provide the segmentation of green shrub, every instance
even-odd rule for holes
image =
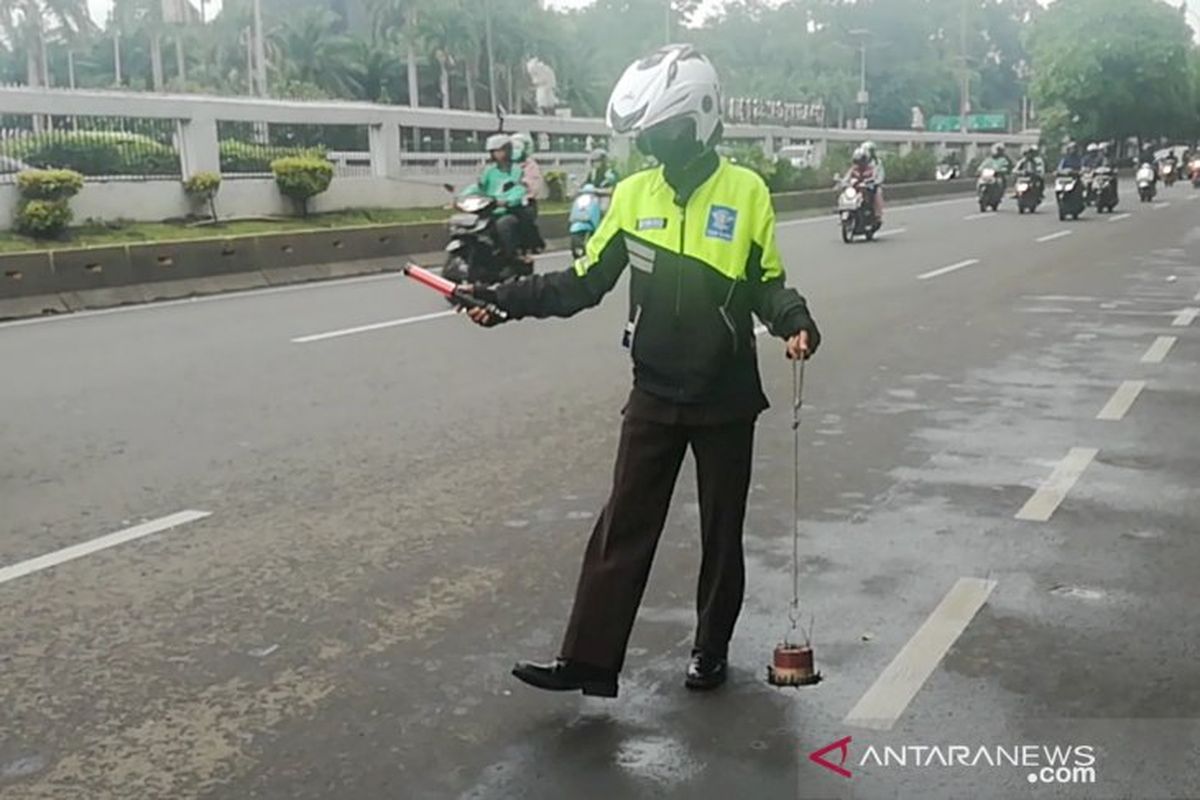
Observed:
[[[51,201],[66,200],[77,194],[83,188],[83,176],[75,171],[63,169],[55,170],[27,170],[20,173],[17,179],[18,189],[23,198],[30,200],[47,200]]]
[[[184,191],[198,203],[207,204],[213,220],[218,219],[215,205],[215,198],[220,188],[221,182],[221,175],[210,172],[198,172],[184,182]]]
[[[322,149],[263,145],[236,140],[222,140],[219,145],[221,172],[226,173],[264,173],[272,171],[271,162],[284,158],[311,158],[324,161],[327,155]]]
[[[0,148],[0,153],[40,168],[68,168],[89,176],[126,174],[142,176],[179,174],[179,159],[173,148],[144,135],[130,133],[97,131],[56,131],[6,140]]]
[[[568,176],[565,171],[557,170],[550,170],[545,173],[544,178],[547,187],[548,195],[549,202],[560,202],[564,200],[566,196]]]
[[[37,238],[55,238],[64,232],[73,218],[73,213],[65,199],[52,200],[40,199],[27,199],[18,206],[15,217],[15,226],[18,232]]]
[[[281,192],[292,199],[296,203],[300,214],[306,216],[308,212],[308,201],[313,197],[327,190],[333,180],[333,168],[327,161],[310,157],[285,157],[273,161],[270,166]]]
[[[900,183],[933,180],[936,172],[937,158],[932,150],[914,149],[906,155],[889,157],[885,163],[886,179],[888,183]]]

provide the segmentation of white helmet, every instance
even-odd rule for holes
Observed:
[[[513,147],[513,139],[508,134],[502,133],[491,134],[486,140],[485,145],[485,151],[490,154],[495,151]]]
[[[1099,145],[1095,142],[1087,144],[1086,151],[1090,153],[1095,152],[1099,150]]]
[[[511,140],[516,154],[520,157],[524,157],[532,154],[535,150],[534,141],[530,133],[525,132],[519,132],[511,135]]]
[[[720,92],[718,76],[708,59],[690,45],[668,45],[633,63],[625,71],[614,88],[608,104],[607,119],[610,129],[619,134],[639,134],[668,120],[691,119],[695,121],[695,139],[704,148],[712,147],[720,136]]]

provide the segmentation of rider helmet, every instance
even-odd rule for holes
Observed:
[[[870,153],[865,146],[861,146],[853,152],[852,160],[855,165],[862,166],[866,166],[870,163],[871,159]]]
[[[513,142],[512,137],[504,133],[491,134],[486,140],[485,145],[485,152],[491,155],[500,150],[506,151],[511,159],[513,148]]]
[[[528,132],[519,132],[511,135],[511,139],[513,150],[513,158],[519,161],[533,154],[535,147],[533,138]]]
[[[715,147],[723,132],[720,116],[721,100],[718,76],[710,61],[691,45],[667,45],[629,65],[612,91],[606,115],[609,126],[615,133],[635,135],[638,149],[664,163],[685,164]]]

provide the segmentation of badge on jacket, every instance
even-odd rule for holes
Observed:
[[[714,205],[710,207],[706,231],[706,237],[721,239],[725,241],[732,241],[737,220],[737,210],[724,206]]]

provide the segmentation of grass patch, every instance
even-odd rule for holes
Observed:
[[[222,222],[214,225],[194,226],[180,223],[118,222],[99,224],[92,223],[70,228],[64,239],[46,241],[23,236],[10,231],[0,232],[0,252],[39,251],[95,246],[103,246],[230,237],[303,230],[320,230],[371,225],[431,222],[446,220],[451,212],[445,207],[401,209],[359,209],[312,215],[306,218],[294,218],[275,220]],[[547,214],[567,211],[568,203],[541,203],[540,213]]]

